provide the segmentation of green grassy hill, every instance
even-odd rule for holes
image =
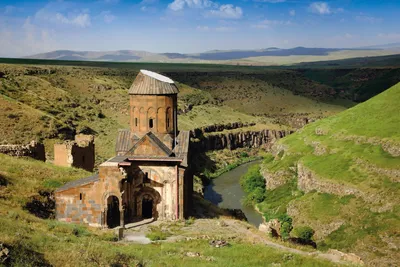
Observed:
[[[320,120],[305,127],[300,131],[283,139],[276,145],[274,157],[268,157],[262,165],[261,170],[267,182],[267,190],[264,201],[257,205],[268,220],[286,213],[293,218],[294,227],[309,226],[315,230],[315,240],[320,249],[334,248],[343,251],[357,253],[367,264],[385,266],[398,264],[400,241],[400,201],[398,197],[400,193],[400,120],[399,113],[400,93],[400,83],[365,102],[331,117]]]
[[[310,256],[292,253],[276,248],[264,246],[260,241],[255,243],[238,238],[232,238],[232,234],[226,235],[219,232],[219,223],[216,218],[213,224],[215,228],[207,228],[208,238],[218,238],[229,239],[230,247],[216,248],[210,246],[207,239],[202,238],[204,231],[198,234],[194,231],[190,239],[177,242],[166,242],[143,245],[116,241],[113,230],[100,230],[83,226],[58,222],[53,219],[54,204],[49,193],[57,187],[66,182],[88,175],[85,171],[72,168],[57,167],[50,164],[28,159],[19,159],[0,154],[0,250],[6,248],[9,252],[7,256],[1,255],[0,260],[0,266],[56,266],[216,266],[245,266],[249,264],[253,266],[261,266],[277,264],[281,266],[338,266],[336,264]],[[180,235],[179,229],[185,226],[185,222],[179,222],[169,225],[168,230]],[[250,225],[237,224],[236,231],[249,229]],[[187,253],[199,253],[198,257],[187,257]]]
[[[270,85],[273,76],[269,70],[264,70],[267,76],[263,79],[255,77],[260,70],[246,70],[255,73],[242,76],[238,71],[236,76],[232,77],[230,72],[215,72],[207,78],[203,73],[199,77],[207,81],[199,83],[193,67],[184,73],[182,66],[134,64],[119,68],[91,67],[4,65],[0,65],[0,72],[4,74],[0,81],[0,143],[26,143],[32,140],[43,141],[51,160],[54,142],[72,138],[77,133],[95,134],[96,154],[96,162],[99,163],[114,155],[115,140],[118,129],[128,127],[129,119],[129,97],[127,91],[141,67],[158,68],[165,69],[164,74],[172,76],[178,83],[180,91],[178,98],[180,112],[179,119],[179,129],[188,130],[213,124],[239,122],[257,122],[257,128],[277,129],[290,127],[285,118],[324,117],[343,110],[347,107],[342,103],[328,104],[305,94],[296,94],[286,88],[288,86]],[[309,80],[303,87],[322,88],[323,86]],[[296,79],[301,79],[298,75]]]

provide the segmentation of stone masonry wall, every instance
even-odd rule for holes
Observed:
[[[36,141],[31,141],[29,144],[25,145],[0,145],[0,153],[16,157],[30,157],[38,160],[45,161],[45,148],[43,144],[35,142]]]
[[[54,164],[58,166],[73,167],[81,168],[89,171],[93,171],[94,166],[95,162],[95,154],[94,137],[90,135],[84,135],[76,135],[74,141],[66,141],[61,144],[54,144]]]

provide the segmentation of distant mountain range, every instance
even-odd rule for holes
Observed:
[[[376,55],[376,50],[390,50],[394,49],[400,52],[400,43],[395,44],[391,44],[379,46],[364,47],[352,49],[324,48],[314,48],[298,47],[287,49],[282,49],[273,47],[255,50],[214,50],[196,54],[172,53],[153,53],[145,51],[128,50],[108,51],[84,51],[58,50],[46,53],[38,54],[26,57],[26,58],[39,59],[69,60],[88,61],[103,61],[126,62],[201,62],[224,61],[240,61],[251,58],[270,57],[302,57],[307,56],[322,57],[331,55],[333,53],[343,51],[367,51],[364,56],[369,56],[368,50],[371,55]]]

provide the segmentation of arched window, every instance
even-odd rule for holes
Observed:
[[[151,119],[153,118],[149,119],[149,128],[153,128],[154,124],[153,126],[153,119]]]
[[[167,118],[167,129],[169,129],[170,125],[170,118]]]

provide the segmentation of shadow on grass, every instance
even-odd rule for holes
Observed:
[[[44,254],[39,252],[35,251],[24,244],[19,244],[11,245],[5,244],[2,246],[8,250],[8,255],[4,258],[0,260],[0,265],[4,263],[4,266],[37,266],[48,267],[53,266],[44,258]]]
[[[55,216],[55,201],[52,195],[52,193],[45,191],[39,191],[39,195],[38,195],[31,197],[30,201],[26,203],[24,207],[23,208],[29,211],[29,212],[37,217],[44,219],[53,219]]]

